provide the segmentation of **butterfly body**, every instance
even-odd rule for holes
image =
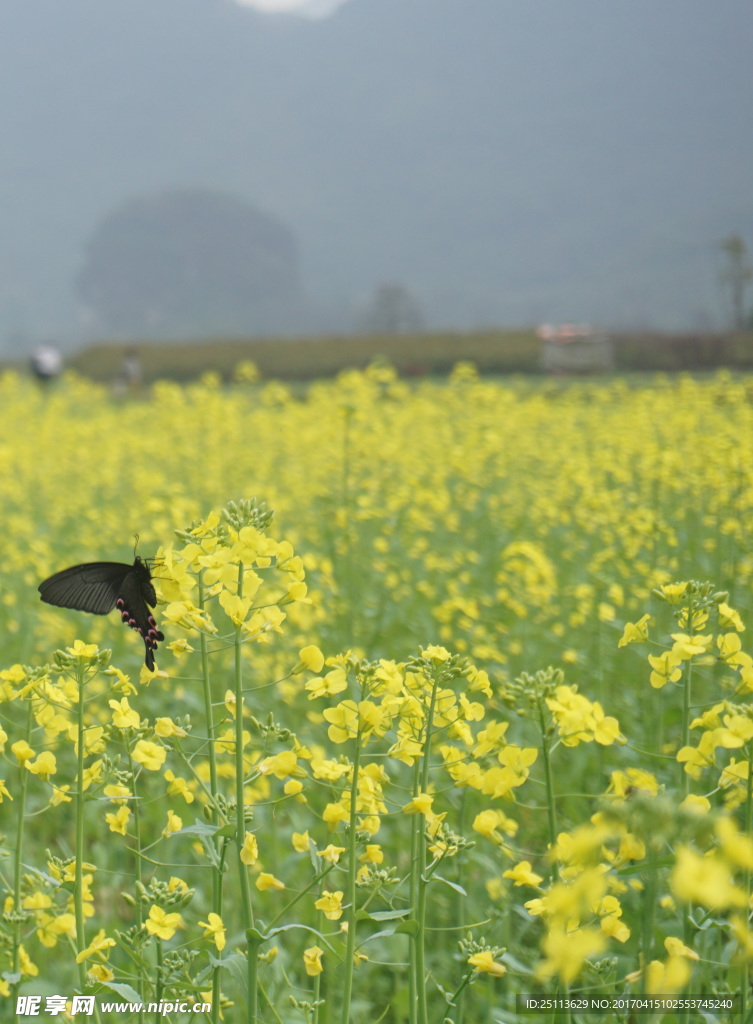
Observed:
[[[164,637],[150,611],[156,604],[157,600],[148,564],[137,555],[133,565],[113,562],[100,562],[77,565],[54,574],[40,584],[38,588],[43,601],[52,605],[103,615],[117,607],[123,621],[141,635],[146,647],[145,662],[150,671],[155,669],[154,652]]]

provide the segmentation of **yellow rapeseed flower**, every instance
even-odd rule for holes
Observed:
[[[319,674],[324,664],[324,656],[319,648],[314,645],[308,645],[299,650],[299,663],[302,667],[301,670],[306,669]]]
[[[11,745],[11,751],[17,759],[19,764],[23,764],[35,756],[35,752],[25,740],[19,740]]]
[[[680,846],[676,852],[675,865],[671,872],[670,883],[674,895],[683,901],[697,903],[712,909],[745,906],[746,899],[744,891],[734,885],[730,868],[718,855],[702,856],[686,846]]]
[[[483,951],[470,955],[467,959],[467,963],[474,968],[477,973],[487,973],[497,977],[502,977],[506,972],[506,966],[496,961],[495,961],[490,951]]]
[[[525,885],[529,886],[536,887],[542,882],[543,877],[533,872],[529,861],[525,860],[520,862],[513,868],[503,872],[503,877],[510,878],[516,886],[521,886]]]
[[[127,827],[131,814],[129,806],[121,805],[116,813],[106,813],[105,819],[109,827],[110,831],[120,834],[124,836],[127,834]]]
[[[618,643],[618,647],[626,646],[627,644],[644,641],[648,639],[648,624],[650,616],[647,612],[635,623],[627,622],[624,627],[623,634]]]
[[[402,808],[402,813],[407,814],[420,814],[427,815],[431,814],[433,798],[431,795],[424,793],[419,793],[406,804]]]
[[[300,853],[308,852],[310,845],[312,841],[309,836],[308,829],[302,833],[293,832],[292,837],[292,844],[295,850]]]
[[[210,912],[208,918],[208,922],[198,921],[199,926],[204,928],[204,938],[211,938],[215,944],[217,950],[221,952],[224,948],[226,943],[226,930],[221,918],[217,913]]]
[[[313,977],[321,973],[323,969],[322,964],[322,958],[324,951],[316,945],[304,950],[303,954],[304,966],[308,976]]]
[[[745,627],[738,612],[732,608],[725,602],[720,602],[717,609],[721,628],[733,628],[739,632],[745,631]]]
[[[173,937],[177,929],[185,926],[181,914],[177,912],[167,912],[161,907],[155,904],[151,906],[147,920],[145,922],[146,929],[152,934],[163,940],[168,940]]]
[[[547,978],[557,973],[565,984],[570,984],[579,974],[587,957],[601,953],[605,947],[605,937],[601,931],[590,928],[580,928],[570,931],[555,925],[546,935],[542,944],[546,959],[537,967],[536,974],[539,978]]]
[[[50,751],[42,751],[35,761],[26,760],[25,765],[28,770],[44,781],[48,780],[51,775],[55,774],[56,770],[56,756]]]
[[[124,730],[128,728],[138,729],[140,724],[140,717],[137,711],[130,707],[127,697],[123,697],[120,701],[110,700],[109,705],[113,710],[112,720],[114,725],[119,728]]]
[[[322,911],[327,919],[333,921],[339,920],[343,912],[342,907],[343,891],[332,892],[324,891],[321,897],[315,901],[314,905],[317,909]]]
[[[242,849],[241,848],[240,858],[243,864],[247,866],[251,866],[257,862],[258,858],[258,846],[256,836],[250,832],[246,832]]]
[[[76,957],[76,963],[81,963],[85,960],[95,956],[102,960],[106,960],[109,956],[109,950],[116,945],[116,941],[112,938],[107,938],[104,929],[100,929],[87,948],[80,952]]]
[[[168,809],[167,814],[167,821],[161,833],[163,838],[167,838],[174,833],[179,831],[183,828],[183,824],[182,820],[172,809]]]
[[[141,739],[136,744],[132,752],[133,760],[142,765],[149,771],[158,771],[162,766],[166,758],[166,752],[164,747],[152,741]]]
[[[256,887],[259,891],[265,891],[271,889],[278,891],[284,890],[285,886],[284,883],[271,874],[266,872],[261,872],[258,876],[255,883]]]

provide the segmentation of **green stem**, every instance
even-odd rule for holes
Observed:
[[[314,1005],[312,1024],[319,1024],[319,1007],[318,1003],[320,999],[320,988],[321,974],[319,974],[314,977],[312,1000]]]
[[[19,763],[20,783],[20,793],[18,798],[16,844],[14,863],[14,899],[13,906],[14,914],[21,915],[21,882],[22,874],[24,826],[29,772],[25,763]],[[18,975],[20,966],[20,943],[21,921],[15,919],[13,927],[13,973]],[[27,716],[25,736],[26,743],[30,745],[33,721],[33,705],[30,693],[27,699]],[[15,1012],[21,981],[13,983],[11,994],[12,1002],[14,1009],[14,1020],[18,1019]]]
[[[319,996],[323,1004],[317,1010],[318,1015],[317,1024],[330,1024],[330,1013],[332,1001],[330,997],[334,987],[331,981],[331,977],[328,973],[324,972],[316,978],[320,981]],[[323,929],[319,928],[320,932]]]
[[[552,858],[552,874],[555,881],[559,879],[559,869],[554,855],[557,839],[557,828],[556,805],[551,760],[544,713],[543,702],[540,701],[538,706],[541,737],[541,748],[545,774],[545,782],[547,797],[549,841]]]
[[[316,1005],[321,999],[321,990],[322,972],[314,977],[313,990],[313,1001]],[[318,909],[316,919],[316,928],[319,933],[323,932],[324,924],[324,919],[323,912]],[[312,1024],[320,1024],[320,1007],[315,1005],[313,1016]],[[322,889],[320,884],[319,894],[321,897]],[[315,882],[320,881],[320,879],[315,879]]]
[[[177,737],[174,742],[174,750],[187,770],[192,776],[206,797],[209,805],[213,812],[217,814],[222,825],[226,823],[225,817],[220,808],[218,802],[206,785],[197,771],[183,750]]]
[[[748,747],[748,769],[746,793],[744,835],[750,837],[753,826],[753,773],[751,769],[751,760],[753,756],[753,743],[749,742]],[[750,981],[748,960],[746,957],[743,962],[741,985],[741,1019],[744,1024],[747,1020],[749,987]],[[751,867],[745,867],[744,881],[746,897],[745,907],[750,908],[751,896]]]
[[[140,929],[143,925],[143,904],[141,899],[142,883],[142,852],[140,818],[140,806],[136,789],[136,774],[129,742],[126,740],[126,750],[128,759],[133,801],[134,825],[134,839],[136,851],[135,864],[136,900],[137,921]],[[140,994],[144,1003],[147,998],[147,978],[143,967],[138,968]],[[144,1018],[143,1009],[139,1009],[138,1017],[140,1024],[142,1024]]]
[[[542,698],[538,704],[542,757],[544,764],[548,814],[549,841],[552,860],[552,877],[554,881],[559,881],[559,869],[555,854],[557,839],[557,826],[556,803],[547,727],[544,711],[544,703]],[[565,1011],[564,1021],[569,1024],[571,1017],[569,1007]],[[568,995],[568,985],[563,983],[562,989],[566,1000]]]
[[[323,872],[319,874],[302,890],[272,919],[267,927],[267,934],[274,927],[281,918],[285,915],[313,888],[318,884],[334,869],[335,865],[331,864]]]
[[[413,825],[411,829],[410,880],[410,904],[411,912],[416,912],[418,901],[418,881],[417,874],[420,822]],[[418,990],[416,963],[416,943],[415,936],[409,938],[409,1024],[417,1024],[417,988]],[[413,777],[412,797],[417,797],[420,790],[420,771],[421,763],[420,758],[416,758]]]
[[[449,1005],[454,1005],[459,1007],[458,999],[462,997],[473,975],[474,971],[472,970],[466,974],[461,983],[452,995],[450,1001]],[[457,1024],[460,1024],[460,1018],[456,1015]]]
[[[463,1024],[465,1007],[465,990],[473,972],[471,970],[454,994],[452,1000],[456,1005],[456,1024]],[[458,892],[456,903],[456,919],[462,935],[466,919],[465,912],[467,899]],[[466,823],[467,797],[468,789],[464,788],[461,795],[460,806],[460,811],[458,831],[461,836],[465,836]],[[457,884],[464,889],[464,880],[465,856],[462,850],[458,856]]]
[[[210,789],[212,796],[211,815],[213,824],[219,827],[220,819],[217,803],[217,796],[219,791],[216,755],[216,745],[213,715],[213,707],[209,668],[208,649],[206,635],[201,631],[200,642],[205,719],[208,739],[208,752],[210,775]],[[217,966],[212,970],[212,1024],[219,1024],[219,1019],[221,996],[221,967]],[[221,916],[222,900],[222,876],[220,872],[212,871],[212,902],[213,912]],[[205,606],[205,594],[202,571],[198,575],[199,607],[203,612]]]
[[[426,986],[425,947],[425,926],[427,891],[428,881],[426,877],[426,857],[425,820],[423,814],[418,814],[419,829],[417,829],[418,853],[417,879],[418,883],[418,899],[416,949],[416,973],[418,1004],[418,1024],[428,1024],[428,1008]],[[426,724],[424,745],[422,759],[421,792],[426,794],[428,787],[433,719],[440,673],[436,669],[433,674],[432,689]]]
[[[691,656],[688,660],[683,690],[682,729],[681,747],[689,746],[690,740],[689,732],[690,726],[690,715],[693,657]],[[687,620],[686,627],[688,636],[693,637],[693,601],[691,596],[686,609]],[[690,776],[680,764],[681,776],[681,789],[685,797],[690,793]]]
[[[341,1024],[349,1024],[356,937],[356,813],[358,793],[358,783],[361,749],[361,729],[359,720],[356,738],[350,796],[350,808],[348,842],[348,873],[346,887],[346,900],[348,907],[348,925],[341,1020]]]
[[[656,855],[653,843],[649,845],[650,853],[649,861],[647,866],[648,872],[645,883],[645,898],[641,901],[643,906],[641,947],[642,953],[641,992],[644,996],[647,992],[647,968],[652,959],[653,945],[653,930],[657,880]]]
[[[131,752],[130,745],[126,742],[126,748],[131,779],[131,785],[133,800],[134,826],[134,840],[136,851],[135,864],[134,868],[137,892],[142,884],[141,841],[140,818],[140,807],[136,789],[136,774]],[[137,899],[137,915],[139,927],[143,922],[143,910],[141,901]]]
[[[690,713],[691,701],[693,656],[688,659],[687,669],[685,676],[683,692],[682,727],[682,747],[688,746],[690,742]],[[691,946],[692,940],[691,905],[687,904],[684,909],[683,922],[683,940],[686,946]],[[694,632],[693,625],[693,602],[691,597],[687,607],[687,633],[691,638]],[[681,785],[683,796],[687,797],[690,791],[690,775],[684,771],[684,767],[680,765],[682,778]],[[686,1024],[690,1021],[690,1009],[684,1009],[681,1020]]]
[[[156,936],[157,979],[156,980],[156,994],[155,998],[158,1006],[162,999],[163,992],[162,973],[163,953],[162,940]],[[160,1019],[161,1015],[158,1009],[155,1013],[155,1024],[160,1024]]]
[[[690,741],[689,732],[692,674],[692,656],[688,661],[687,670],[685,674],[685,683],[683,691],[682,734],[682,747],[688,746]],[[690,793],[690,776],[680,764],[680,768],[682,776],[681,787],[684,798]]]
[[[260,979],[258,985],[260,993],[278,1024],[284,1024],[271,1001]]]
[[[213,717],[213,707],[209,668],[208,648],[206,635],[201,631],[200,636],[200,644],[202,668],[203,692],[208,740],[208,751],[210,774],[210,789],[215,801],[219,791],[216,755],[216,744]],[[205,595],[202,572],[198,577],[199,595],[199,608],[203,611],[205,607]],[[219,818],[216,806],[212,806],[212,820],[215,825],[219,825]]]
[[[255,924],[248,873],[247,869],[241,858],[245,837],[245,814],[243,738],[243,699],[242,646],[242,624],[235,627],[234,652],[236,714],[235,729],[236,832],[235,837],[243,913],[246,931],[254,928]],[[258,1024],[258,988],[257,981],[258,959],[258,943],[249,939],[247,951],[247,978],[248,990],[247,1013],[247,1024]],[[243,579],[243,564],[238,569],[238,596],[242,599]]]
[[[85,744],[84,709],[84,685],[86,668],[80,659],[77,669],[78,698],[77,711],[77,783],[75,811],[76,815],[75,881],[74,900],[76,927],[76,939],[77,955],[86,949],[83,891],[84,829],[84,766]],[[86,978],[86,964],[83,960],[79,965],[79,981],[81,992],[84,993]]]

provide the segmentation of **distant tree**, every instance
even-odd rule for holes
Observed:
[[[75,285],[88,310],[94,329],[107,334],[132,337],[273,332],[292,329],[304,303],[299,276],[295,239],[287,226],[238,199],[207,191],[173,190],[154,195],[132,199],[114,211],[100,224],[87,245],[85,263]]]
[[[719,247],[726,255],[727,261],[720,274],[720,279],[729,291],[731,311],[731,321],[734,329],[742,331],[745,327],[745,314],[744,310],[745,292],[753,276],[753,268],[748,259],[747,248],[743,239],[738,234],[732,234],[720,242]]]
[[[420,330],[423,325],[423,317],[418,299],[406,288],[399,284],[383,284],[378,287],[361,321],[363,329],[370,333],[381,334],[397,334]]]

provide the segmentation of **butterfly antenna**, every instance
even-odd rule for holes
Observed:
[[[134,536],[134,557],[135,559],[139,540],[139,535],[140,534],[136,533],[132,536]]]

